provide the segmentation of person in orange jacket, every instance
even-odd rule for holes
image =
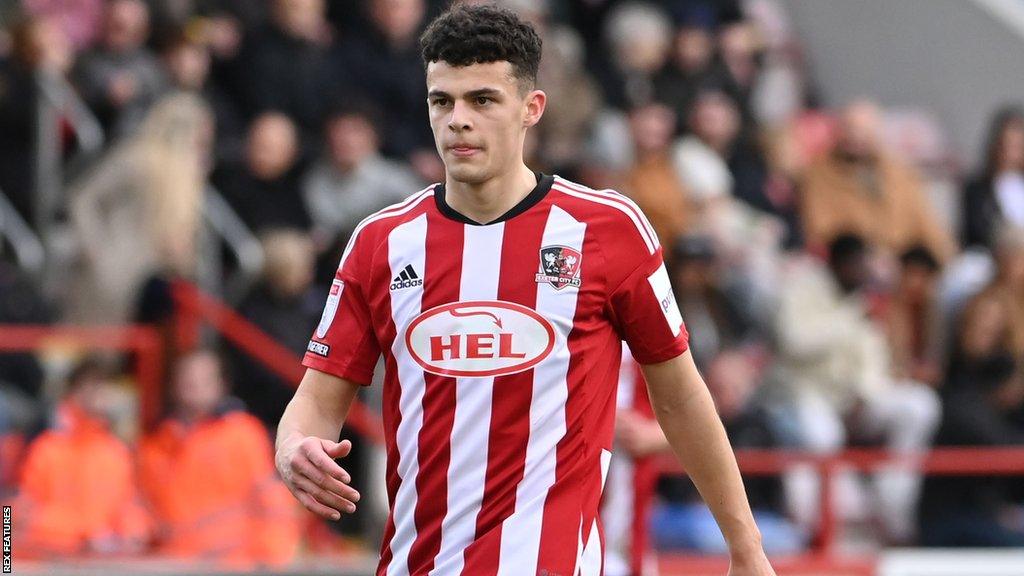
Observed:
[[[158,524],[156,547],[158,553],[179,558],[200,559],[237,567],[284,565],[294,557],[301,535],[301,514],[284,485],[276,475],[269,435],[259,420],[245,412],[240,401],[230,396],[221,359],[211,350],[197,350],[182,356],[173,369],[171,387],[173,412],[149,435],[141,441],[138,452],[141,486]]]
[[[138,496],[131,454],[127,445],[110,431],[107,419],[112,375],[99,360],[87,359],[78,365],[70,375],[64,397],[57,410],[54,426],[31,443],[21,472],[18,497],[13,510],[14,520],[24,531],[19,537],[18,555],[32,557],[52,557],[100,554],[133,554],[142,550],[151,528],[150,519]]]

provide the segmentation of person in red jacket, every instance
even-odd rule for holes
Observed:
[[[276,475],[268,432],[256,417],[245,412],[240,401],[228,395],[228,387],[220,357],[208,350],[198,350],[182,356],[174,367],[171,386],[173,412],[140,443],[138,454],[141,486],[159,526],[156,541],[157,553],[175,557],[211,561],[235,567],[286,564],[294,556],[301,534],[300,511]]]
[[[52,557],[97,554],[131,554],[141,550],[150,532],[150,520],[138,497],[130,449],[110,431],[106,416],[111,387],[111,373],[98,361],[89,358],[75,368],[69,378],[64,398],[58,407],[54,426],[31,443],[22,469],[19,495],[13,510],[14,522],[24,530],[19,536],[18,555]]]

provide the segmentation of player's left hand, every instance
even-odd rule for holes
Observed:
[[[770,564],[763,550],[760,549],[755,552],[747,554],[733,554],[730,558],[730,568],[728,574],[730,576],[775,576],[776,573]]]

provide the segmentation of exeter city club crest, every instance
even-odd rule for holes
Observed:
[[[547,282],[558,291],[567,286],[579,287],[581,285],[580,274],[582,255],[578,250],[564,246],[541,247],[539,271],[535,278],[537,283]]]

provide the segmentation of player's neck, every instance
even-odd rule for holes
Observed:
[[[519,168],[479,184],[472,184],[455,181],[448,177],[445,186],[445,200],[450,207],[464,216],[476,222],[483,223],[492,222],[510,210],[526,197],[537,185],[536,176],[524,163]]]

